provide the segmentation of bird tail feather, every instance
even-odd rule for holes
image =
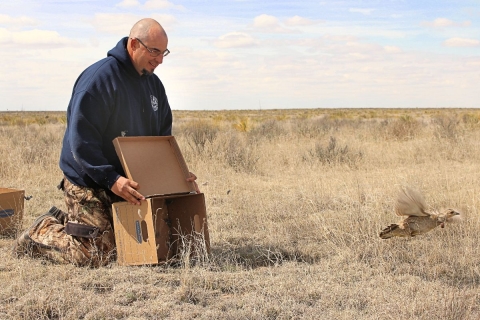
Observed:
[[[402,237],[409,236],[409,234],[397,224],[391,224],[380,232],[379,236],[383,239],[387,239],[398,236],[398,237]]]

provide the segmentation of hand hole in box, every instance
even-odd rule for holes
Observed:
[[[141,223],[141,230],[142,238],[143,242],[146,242],[148,239],[148,235],[147,224],[145,220],[142,220]]]

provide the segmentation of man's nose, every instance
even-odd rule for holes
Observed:
[[[158,64],[162,64],[163,60],[163,56],[161,53],[159,56],[155,57],[155,59]]]

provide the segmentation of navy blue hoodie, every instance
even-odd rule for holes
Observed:
[[[80,75],[75,84],[67,112],[67,126],[65,134],[59,163],[61,169],[68,180],[77,185],[93,188],[103,188],[109,190],[120,175],[125,176],[123,169],[114,149],[113,139],[119,136],[160,136],[171,135],[172,121],[172,115],[163,84],[155,74],[149,76],[139,75],[130,59],[126,47],[128,38],[124,37],[113,49],[108,52],[107,57],[90,66]]]

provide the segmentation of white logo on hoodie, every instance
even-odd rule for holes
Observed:
[[[156,97],[152,95],[150,95],[151,101],[151,103],[153,111],[157,111],[158,109],[158,101]]]

